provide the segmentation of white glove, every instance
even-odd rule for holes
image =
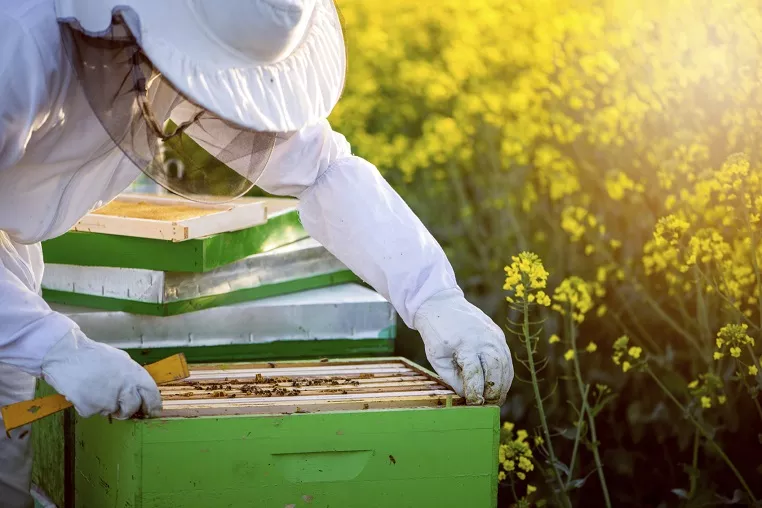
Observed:
[[[511,354],[501,329],[478,308],[466,301],[460,289],[451,289],[439,293],[428,299],[416,312],[414,325],[423,338],[427,358],[439,376],[459,394],[465,396],[468,404],[503,404],[514,377]]]
[[[121,420],[130,418],[139,410],[148,415],[156,415],[161,411],[162,405],[161,397],[156,384],[146,370],[130,358],[128,354],[111,346],[96,342],[88,338],[79,330],[75,329],[54,345],[44,357],[42,365],[42,378],[70,402],[81,416],[86,418],[96,414],[113,417]]]

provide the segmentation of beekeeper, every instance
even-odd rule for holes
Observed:
[[[392,303],[406,324],[421,333],[428,359],[443,379],[472,404],[502,403],[513,379],[512,360],[501,329],[478,309],[466,301],[441,247],[371,163],[352,155],[350,145],[325,120],[343,92],[346,58],[341,22],[332,0],[33,0],[0,1],[0,406],[33,398],[36,377],[44,378],[84,416],[99,414],[128,419],[139,409],[154,415],[162,409],[159,391],[149,375],[123,352],[88,339],[69,318],[52,311],[40,296],[43,263],[40,242],[63,234],[90,211],[109,202],[143,173],[174,193],[203,202],[226,201],[246,194],[255,184],[271,194],[298,197],[300,217],[308,233]],[[28,427],[0,440],[0,498],[6,507],[29,507],[31,454]]]

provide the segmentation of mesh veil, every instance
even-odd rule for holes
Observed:
[[[243,195],[253,187],[266,167],[276,141],[276,133],[255,131],[240,127],[198,106],[175,89],[145,55],[119,15],[115,15],[109,31],[96,37],[87,35],[74,24],[61,24],[64,45],[94,113],[117,146],[149,177],[173,193],[198,201],[207,202],[227,201]]]

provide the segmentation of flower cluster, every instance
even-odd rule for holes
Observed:
[[[504,481],[510,476],[513,482],[521,481],[525,481],[528,473],[534,470],[533,454],[530,443],[528,441],[529,434],[524,429],[519,429],[514,433],[515,425],[509,422],[505,422],[502,427],[501,434],[501,443],[499,449],[499,461],[500,465],[499,480]],[[527,483],[526,490],[526,495],[528,496],[537,491],[535,486]],[[543,439],[539,436],[535,436],[533,439],[535,447],[543,445]]]
[[[538,256],[533,253],[524,252],[513,257],[511,265],[505,267],[506,277],[503,289],[512,292],[514,296],[508,296],[507,301],[514,303],[521,302],[536,303],[543,306],[547,306],[551,304],[550,298],[545,292],[548,274]]]
[[[716,350],[713,355],[715,360],[721,360],[727,355],[734,359],[740,367],[739,376],[749,375],[750,376],[757,376],[759,369],[756,362],[752,356],[752,364],[746,364],[741,357],[746,349],[754,347],[755,343],[754,339],[748,335],[748,325],[744,324],[728,324],[721,328],[717,335],[716,342]]]
[[[700,404],[702,408],[707,409],[712,408],[714,404],[722,405],[726,403],[727,397],[724,392],[723,382],[720,377],[714,374],[709,373],[699,375],[699,379],[692,381],[688,386],[690,392],[693,396]]]
[[[642,365],[644,363],[643,352],[641,347],[629,345],[630,338],[626,335],[620,337],[615,341],[613,346],[614,352],[612,358],[615,364],[621,367],[623,372],[627,372],[634,367]]]
[[[581,324],[584,320],[586,315],[594,306],[593,296],[602,297],[605,293],[601,285],[596,282],[587,282],[577,276],[573,276],[563,280],[559,286],[554,290],[552,309],[563,315],[568,315],[576,322]]]

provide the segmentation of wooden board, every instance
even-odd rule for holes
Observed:
[[[453,390],[433,375],[399,359],[381,359],[358,361],[310,362],[210,365],[193,366],[189,377],[182,381],[168,384],[160,388],[164,404],[163,417],[179,417],[245,414],[283,414],[351,410],[449,406],[465,403]]]
[[[267,209],[264,201],[260,199],[242,199],[224,204],[203,204],[172,196],[132,194],[123,194],[107,205],[86,215],[73,227],[73,231],[91,232],[114,235],[163,240],[179,242],[220,233],[235,231],[255,226],[267,222]]]
[[[5,406],[0,409],[7,436],[10,431],[73,406],[62,394],[52,394],[42,397],[36,398],[32,400],[19,402]],[[144,367],[157,384],[167,383],[187,378],[189,374],[188,364],[183,353],[174,355]]]

